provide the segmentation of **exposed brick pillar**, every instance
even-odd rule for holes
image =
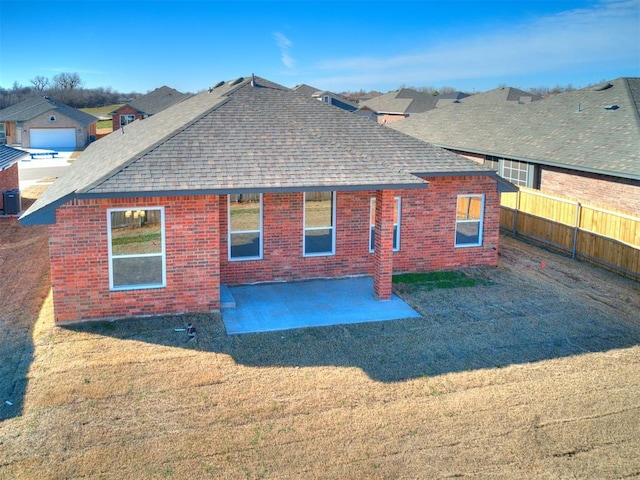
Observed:
[[[376,193],[375,230],[374,255],[375,259],[374,264],[374,293],[379,300],[390,300],[392,296],[393,252],[393,239],[394,199],[394,192],[391,190],[378,190]]]

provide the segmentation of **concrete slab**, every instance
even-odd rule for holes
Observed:
[[[372,277],[355,278],[331,280],[314,280],[299,282],[230,287],[228,289],[236,304],[235,308],[222,308],[222,319],[228,334],[240,334],[323,326],[416,318],[421,316],[396,295],[390,301],[379,301],[374,297]]]

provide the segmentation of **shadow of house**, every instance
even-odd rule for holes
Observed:
[[[551,291],[537,291],[536,296],[525,302],[499,301],[492,299],[492,285],[449,292],[431,292],[434,310],[423,312],[422,318],[334,326],[227,336],[219,314],[160,317],[141,322],[135,320],[110,323],[91,323],[62,327],[79,332],[90,332],[124,340],[133,340],[180,348],[187,348],[229,355],[238,364],[251,367],[317,367],[330,366],[362,369],[371,379],[382,382],[397,382],[458,372],[502,367],[630,347],[640,344],[640,329],[628,323],[603,316],[589,315],[590,306],[576,299],[565,312],[565,316],[553,314],[557,296]],[[177,327],[184,327],[188,322],[193,323],[198,331],[197,343],[188,341],[186,333],[173,331]],[[470,311],[466,302],[451,302],[451,298],[464,298],[467,294],[477,305]]]
[[[27,386],[29,369],[34,355],[33,332],[34,320],[42,309],[50,288],[49,264],[47,260],[48,240],[46,228],[26,229],[20,226],[16,218],[0,218],[0,265],[3,278],[0,289],[0,367],[0,421],[22,415]],[[27,207],[34,200],[25,196],[24,202]]]

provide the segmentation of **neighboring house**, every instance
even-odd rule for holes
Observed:
[[[463,103],[473,105],[487,105],[514,104],[528,104],[537,101],[542,100],[543,97],[533,93],[524,91],[513,87],[503,86],[489,91],[478,93],[460,98],[458,103]]]
[[[95,139],[98,118],[63,104],[47,96],[41,97],[34,97],[4,109],[0,111],[0,132],[4,133],[7,144],[24,148],[61,149],[82,149]]]
[[[464,99],[470,97],[471,95],[466,93],[457,91],[457,92],[448,93],[444,94],[440,94],[436,96],[436,107],[439,108],[448,105],[452,103],[459,103]]]
[[[0,145],[0,211],[4,214],[15,214],[19,213],[19,208],[5,208],[4,202],[5,192],[7,192],[19,190],[19,175],[18,162],[28,154],[21,150],[4,145]]]
[[[502,176],[514,184],[540,189],[549,193],[571,197],[578,200],[637,215],[640,210],[640,78],[619,78],[595,87],[590,87],[531,102],[521,100],[502,102],[473,102],[475,95],[464,99],[459,103],[427,112],[393,124],[392,128],[458,153],[496,170]]]
[[[111,113],[113,126],[114,131],[138,119],[143,119],[156,114],[174,104],[184,100],[191,95],[185,94],[166,86],[162,86],[120,107]]]
[[[329,105],[332,105],[347,111],[352,112],[358,109],[357,104],[338,94],[329,91],[319,90],[305,84],[300,84],[292,88],[292,91],[299,93],[305,96],[314,98],[323,102]]]
[[[142,122],[134,122],[120,135],[110,135],[91,145],[21,217],[23,225],[48,224],[55,319],[59,322],[192,312],[220,311],[220,284],[242,284],[363,275],[373,276],[373,293],[381,300],[392,298],[392,272],[437,270],[498,264],[500,189],[516,189],[484,166],[401,133],[323,104],[258,77],[228,82],[176,104]]]
[[[433,95],[410,89],[404,88],[359,103],[360,107],[357,114],[366,117],[373,113],[378,124],[386,124],[401,120],[413,114],[420,113],[436,108],[437,98]]]

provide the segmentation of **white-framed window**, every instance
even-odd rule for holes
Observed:
[[[460,195],[457,197],[456,220],[455,247],[470,247],[482,245],[483,222],[484,212],[484,195]]]
[[[166,287],[166,279],[165,232],[164,207],[159,207],[138,209],[133,208],[111,209],[107,210],[107,219],[109,254],[109,269],[110,289],[115,290],[122,290]]]
[[[303,247],[304,256],[310,256],[333,255],[335,252],[335,201],[336,197],[335,192],[304,192],[304,224]]]
[[[127,114],[129,115],[120,115],[120,126],[125,126],[135,121],[135,115],[131,115]]]
[[[50,115],[49,117],[49,121],[51,122],[55,122],[56,120],[56,119],[55,115]]]
[[[536,188],[535,165],[530,163],[515,160],[505,159],[500,159],[499,171],[499,175],[515,185]]]
[[[393,227],[394,225],[393,244],[393,251],[400,251],[400,241],[401,197],[395,197],[394,214]],[[376,200],[373,196],[370,201],[370,226],[369,249],[371,253],[375,251],[375,212]]]
[[[4,122],[0,122],[0,144],[5,144],[6,142],[6,123]]]
[[[228,197],[228,247],[230,261],[249,260],[262,259],[262,230],[263,226],[262,221],[262,194],[230,194]]]

